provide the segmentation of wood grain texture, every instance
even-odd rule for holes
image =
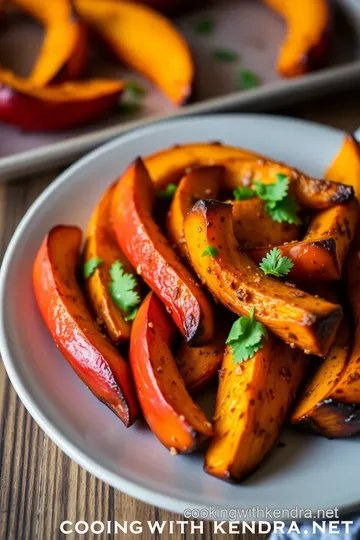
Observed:
[[[181,520],[182,517],[137,501],[111,488],[88,473],[63,454],[49,439],[27,413],[13,389],[0,362],[0,540],[51,540],[61,538],[84,538],[88,539],[113,538],[113,535],[60,535],[59,526],[63,520],[76,521],[114,521]],[[18,223],[28,207],[57,174],[60,170],[52,170],[48,174],[25,179],[6,185],[0,185],[0,251],[2,256]],[[346,94],[291,110],[292,114],[316,120],[350,130],[355,129],[360,123],[357,92]],[[226,540],[230,538],[264,540],[264,535],[228,535],[217,536]],[[204,535],[196,534],[192,538],[213,538],[212,523],[205,523]],[[151,538],[150,532],[145,532],[141,535],[117,534],[116,538],[139,538],[146,540]],[[186,540],[190,535],[181,536],[179,532],[173,535],[162,534],[160,539]]]

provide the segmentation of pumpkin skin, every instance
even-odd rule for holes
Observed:
[[[35,260],[33,270],[33,283],[36,301],[44,321],[55,343],[65,358],[80,378],[99,400],[109,407],[124,423],[127,428],[134,423],[139,413],[138,403],[129,366],[119,352],[100,331],[87,306],[86,301],[77,282],[76,273],[79,260],[82,233],[78,227],[58,226],[50,230],[42,243]]]

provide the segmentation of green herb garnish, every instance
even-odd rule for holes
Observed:
[[[264,325],[260,322],[255,320],[255,308],[253,307],[250,312],[249,316],[243,316],[236,320],[233,324],[226,342],[226,344],[230,346],[233,356],[234,363],[240,363],[253,357],[256,352],[262,348],[262,341],[264,337],[267,338],[267,331]]]
[[[258,76],[253,72],[249,70],[244,70],[239,73],[239,88],[242,90],[252,89],[260,85],[260,80]]]
[[[127,322],[132,322],[135,318],[136,315],[138,311],[138,307],[136,307],[132,309],[132,311],[128,314],[130,315],[125,316],[124,319]]]
[[[88,260],[84,265],[83,269],[83,273],[84,279],[88,279],[93,275],[95,271],[103,261],[101,258],[96,257]]]
[[[139,295],[136,290],[137,284],[134,275],[124,272],[123,264],[119,261],[115,261],[110,268],[110,275],[112,280],[109,284],[109,291],[112,298],[116,305],[123,311],[128,313],[128,314],[125,320],[131,321],[135,317],[136,311],[141,300]]]
[[[215,28],[215,21],[209,18],[208,19],[204,19],[197,21],[194,28],[197,33],[205,35],[213,32]]]
[[[253,188],[243,186],[239,186],[233,191],[234,199],[238,201],[241,200],[245,200],[250,199],[256,196],[256,192]]]
[[[239,57],[237,52],[229,49],[215,49],[213,53],[215,59],[222,62],[233,62],[237,61]]]
[[[292,224],[300,224],[301,221],[297,214],[300,208],[294,197],[288,194],[290,180],[288,176],[287,176],[278,172],[275,183],[269,184],[263,184],[258,181],[254,182],[256,194],[263,200],[266,201],[265,210],[273,220],[280,223],[285,222]]]
[[[275,202],[281,201],[287,196],[290,182],[289,178],[285,175],[279,173],[276,175],[276,179],[275,183],[268,184],[264,184],[256,180],[254,183],[257,195],[262,199],[266,201]]]
[[[146,93],[146,92],[145,88],[140,85],[137,81],[127,81],[125,84],[125,89],[128,94],[135,98],[143,97]]]
[[[297,214],[300,208],[293,196],[288,195],[281,201],[272,203],[270,202],[266,204],[265,209],[274,221],[281,223],[284,222],[297,225],[301,224],[301,220]]]
[[[159,191],[157,194],[157,197],[161,199],[170,200],[172,199],[177,189],[177,185],[173,183],[169,183],[163,191]]]
[[[278,248],[274,248],[269,252],[268,252],[259,265],[261,270],[267,275],[272,275],[278,277],[282,277],[288,274],[294,265],[291,259],[285,256],[281,256],[281,252]]]
[[[141,105],[139,102],[133,101],[120,101],[117,106],[117,112],[125,114],[135,114],[141,110]]]
[[[213,258],[217,257],[219,253],[218,249],[216,247],[209,245],[203,252],[201,256],[203,257],[208,256],[212,257]]]

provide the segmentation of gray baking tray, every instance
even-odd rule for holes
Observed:
[[[140,112],[133,116],[113,113],[99,122],[66,132],[46,134],[24,132],[12,126],[0,124],[0,180],[8,180],[25,173],[29,174],[48,167],[67,163],[107,140],[133,129],[172,117],[235,109],[256,111],[265,110],[360,85],[360,0],[333,0],[335,19],[333,43],[327,66],[320,70],[295,79],[286,80],[278,77],[276,70],[277,52],[285,31],[285,23],[258,0],[224,0],[215,2],[212,6],[176,18],[175,22],[187,38],[193,53],[196,67],[196,74],[192,102],[176,110],[157,90],[134,74],[94,53],[90,63],[91,69],[90,75],[139,79],[147,92]],[[18,21],[2,34],[0,40],[0,57],[3,63],[8,65],[24,75],[34,59],[41,42],[42,34],[38,26],[24,17],[16,15]],[[257,89],[235,92],[237,75],[241,69],[251,69],[260,77],[262,84]],[[237,51],[239,58],[237,62],[230,63],[215,61],[213,51],[220,47]],[[214,31],[208,35],[199,35],[195,30],[196,23],[210,16],[216,23]],[[209,134],[210,139],[217,134]]]

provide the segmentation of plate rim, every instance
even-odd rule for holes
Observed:
[[[226,120],[243,118],[270,119],[280,121],[284,123],[301,125],[309,127],[321,127],[327,130],[345,135],[344,131],[333,127],[302,119],[287,116],[250,113],[230,113],[222,114],[199,115],[172,119],[164,123],[156,123],[152,125],[146,126],[120,136],[87,153],[60,174],[33,202],[20,221],[6,249],[1,267],[0,278],[0,351],[7,374],[18,396],[26,409],[49,438],[69,457],[86,470],[109,485],[137,499],[154,506],[154,496],[156,496],[156,506],[181,514],[184,508],[200,509],[209,507],[190,500],[185,500],[175,495],[169,496],[156,489],[150,489],[133,480],[129,480],[120,473],[115,474],[82,451],[77,445],[61,432],[61,430],[36,403],[17,372],[16,365],[12,358],[8,337],[5,332],[5,317],[4,292],[7,282],[9,266],[16,251],[17,243],[26,227],[43,203],[64,183],[75,173],[90,161],[94,160],[119,144],[130,142],[140,136],[145,136],[153,134],[171,124],[175,127],[180,124],[207,121]],[[346,513],[360,506],[360,495],[358,500],[349,502],[339,506],[340,513]],[[313,513],[319,508],[312,508]]]

